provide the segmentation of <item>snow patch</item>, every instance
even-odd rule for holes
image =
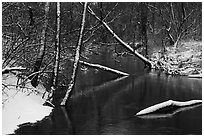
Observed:
[[[17,78],[15,76],[11,75],[6,75],[8,76],[3,76],[3,80],[2,83],[6,85],[8,85],[2,89],[3,93],[2,94],[2,134],[12,134],[18,127],[18,125],[29,122],[32,123],[36,122],[43,119],[44,117],[49,115],[52,111],[53,108],[48,106],[43,106],[43,104],[45,100],[42,99],[42,94],[45,90],[42,85],[35,89],[28,83],[25,85],[23,85],[27,88],[16,88],[16,86],[8,86],[10,85],[16,85]]]
[[[5,134],[9,134],[13,133],[15,129],[17,129],[19,124],[22,124],[28,122],[35,122],[42,119],[46,116],[50,114],[52,110],[52,108],[47,106],[42,106],[42,105],[37,103],[28,96],[21,92],[19,92],[13,99],[9,99],[11,100],[2,108],[2,129],[3,127],[2,133]]]

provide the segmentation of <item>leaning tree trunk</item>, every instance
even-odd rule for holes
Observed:
[[[45,8],[45,19],[42,30],[41,43],[41,45],[39,53],[37,57],[37,59],[34,66],[34,70],[33,73],[38,72],[40,69],[42,62],[45,52],[46,42],[46,32],[48,24],[48,20],[49,8],[49,4],[51,3],[47,2],[46,1]],[[38,77],[39,73],[37,73],[32,79],[31,83],[33,87],[36,87],[38,84]]]
[[[60,53],[60,27],[61,29],[60,22],[60,2],[57,2],[57,15],[56,19],[57,25],[56,35],[55,44],[55,64],[53,70],[52,84],[51,87],[49,95],[47,101],[52,102],[52,104],[55,97],[55,93],[56,95],[55,90],[56,92],[57,82],[59,69]]]
[[[106,23],[97,16],[89,6],[88,7],[88,12],[98,20],[102,23],[107,30],[108,31],[109,31],[111,35],[113,35],[114,38],[123,46],[129,51],[136,56],[147,65],[150,67],[148,68],[152,68],[153,65],[152,62],[145,57],[140,54],[130,46],[124,42],[124,41],[120,39],[116,33],[114,33],[114,31],[106,24],[108,23]]]
[[[79,38],[76,50],[75,59],[73,67],[73,70],[71,80],[69,84],[68,89],[65,95],[65,96],[62,101],[61,104],[62,105],[64,106],[67,100],[71,95],[75,84],[75,81],[77,73],[80,56],[80,53],[82,41],[83,34],[85,22],[86,12],[87,6],[87,2],[85,2],[84,6],[83,15],[81,23],[81,27],[80,31]]]

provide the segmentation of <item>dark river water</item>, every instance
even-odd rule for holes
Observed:
[[[186,101],[194,99],[202,99],[202,79],[190,79],[186,77],[176,77],[168,76],[155,72],[144,72],[143,64],[139,61],[134,61],[134,57],[130,56],[122,60],[118,59],[116,60],[104,57],[97,63],[102,64],[105,62],[107,66],[125,71],[131,74],[135,73],[136,74],[128,77],[116,78],[117,76],[108,72],[105,72],[93,69],[88,69],[83,67],[77,79],[77,83],[75,87],[75,93],[69,101],[66,109],[56,108],[53,112],[51,116],[47,118],[33,129],[25,126],[19,130],[19,133],[28,134],[76,134],[80,135],[87,134],[93,134],[97,135],[106,134],[110,135],[147,134],[202,134],[202,105],[193,106],[180,109],[163,114],[150,117],[141,117],[135,116],[136,113],[145,108],[150,106],[170,99],[178,101]],[[67,111],[68,115],[63,112]]]
[[[101,85],[92,87],[87,89],[80,90],[81,93],[76,94],[71,102],[69,110],[74,134],[136,134],[201,134],[202,128],[202,109],[201,105],[185,109],[181,111],[170,112],[170,113],[163,116],[153,117],[152,118],[135,116],[136,113],[143,109],[147,107],[170,99],[180,101],[185,101],[195,99],[202,99],[201,90],[202,84],[201,80],[195,79],[190,79],[182,77],[173,77],[159,76],[153,73],[149,73],[139,76],[134,76],[123,78],[118,79]]]

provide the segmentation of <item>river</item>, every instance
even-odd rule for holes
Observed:
[[[70,102],[70,108],[68,109],[72,123],[74,134],[121,134],[125,135],[132,134],[201,134],[202,128],[202,109],[201,105],[190,108],[183,111],[178,111],[177,113],[171,112],[164,117],[152,118],[138,117],[134,115],[142,109],[147,107],[170,99],[180,101],[185,101],[195,99],[201,99],[202,97],[201,90],[202,84],[201,80],[197,79],[189,79],[185,77],[174,77],[162,75],[158,75],[155,73],[148,73],[143,75],[137,76],[132,76],[118,79],[108,83],[82,90],[77,90],[81,92],[81,93],[76,94]]]
[[[39,124],[32,127],[24,126],[18,130],[18,134],[22,133],[25,134],[71,134],[82,135],[86,134],[105,135],[126,135],[133,134],[137,135],[148,134],[178,134],[182,135],[189,134],[202,134],[202,106],[200,105],[177,110],[161,115],[150,117],[141,117],[135,116],[136,113],[145,108],[150,106],[170,99],[178,101],[186,101],[194,99],[202,99],[202,79],[190,79],[186,77],[179,77],[167,76],[161,73],[155,72],[145,72],[143,66],[142,62],[134,59],[134,56],[129,56],[125,58],[117,58],[117,60],[111,59],[106,55],[98,59],[96,58],[89,61],[93,63],[105,64],[110,67],[116,68],[134,75],[127,77],[117,78],[117,76],[108,72],[104,72],[99,70],[83,68],[80,72],[77,78],[77,82],[75,87],[75,91],[66,108],[68,115],[64,113],[65,111],[60,108],[54,109],[52,115]]]

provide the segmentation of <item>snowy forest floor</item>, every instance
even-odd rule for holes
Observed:
[[[45,88],[41,85],[40,84],[37,88],[33,88],[29,82],[22,85],[20,82],[18,85],[18,79],[14,74],[10,73],[2,75],[2,85],[3,83],[2,90],[2,134],[13,134],[14,132],[18,127],[18,125],[29,122],[34,123],[38,121],[43,119],[44,117],[49,115],[52,111],[52,108],[47,106],[43,106],[43,104],[45,100],[42,99],[42,95],[44,91],[45,93]]]
[[[164,71],[166,74],[171,75],[187,75],[202,74],[202,42],[200,41],[189,41],[187,42],[181,42],[181,43],[176,50],[174,47],[166,47],[165,50],[161,51],[163,50],[154,49],[150,57],[151,59],[155,64],[155,68]]]

